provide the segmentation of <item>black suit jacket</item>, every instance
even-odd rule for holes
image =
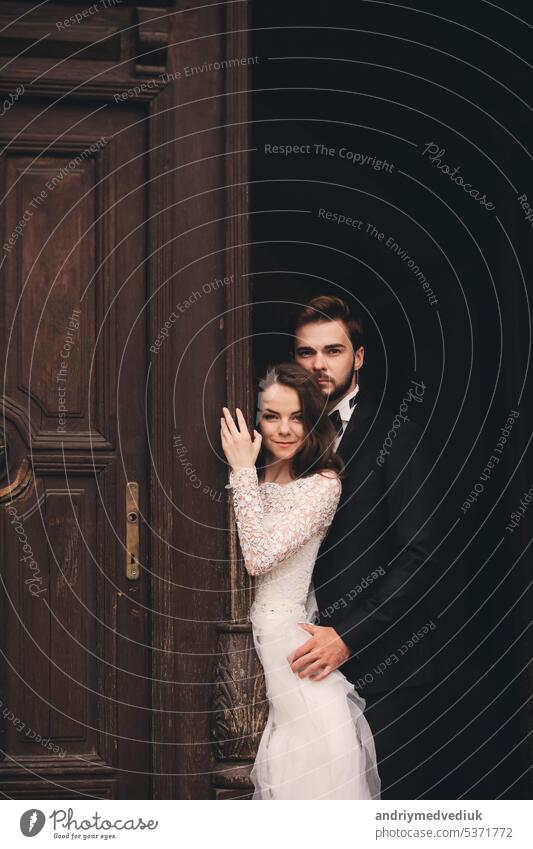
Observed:
[[[396,419],[394,411],[382,410],[360,390],[357,403],[338,449],[346,465],[342,494],[335,517],[319,552],[313,575],[320,624],[332,626],[351,649],[352,657],[341,666],[341,670],[363,695],[396,688],[429,683],[435,678],[431,658],[437,624],[431,617],[425,596],[435,573],[433,522],[429,517],[434,505],[428,452],[419,441],[423,430],[413,422]]]

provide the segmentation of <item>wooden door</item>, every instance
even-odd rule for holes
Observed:
[[[0,490],[3,554],[1,570],[1,732],[0,789],[7,798],[48,797],[146,798],[151,796],[151,648],[148,487],[145,389],[146,385],[148,308],[146,261],[147,103],[162,86],[152,85],[152,94],[122,98],[123,90],[162,69],[151,55],[149,69],[141,55],[132,80],[133,51],[151,31],[136,8],[108,9],[106,16],[72,18],[73,5],[5,3],[1,11],[3,60],[0,83],[3,94],[0,166],[2,178],[2,398]],[[164,25],[152,44],[164,37]]]
[[[246,303],[249,82],[247,3],[198,6],[193,0],[124,0],[119,4],[94,4],[94,15],[70,0],[41,4],[12,0],[0,8],[0,164],[2,204],[0,256],[2,400],[0,427],[0,524],[3,554],[0,570],[0,794],[10,798],[207,798],[232,796],[242,761],[248,770],[254,755],[240,703],[228,680],[242,688],[242,644],[251,644],[247,615],[251,586],[236,563],[234,528],[228,536],[226,470],[216,449],[218,412],[224,403],[240,403],[246,374],[240,304]],[[178,435],[205,487],[193,487],[175,450]],[[129,481],[138,484],[138,514],[128,502]],[[135,527],[139,529],[138,570],[136,575]],[[193,309],[180,309],[197,292]]]
[[[5,659],[2,691],[6,757],[0,765],[1,786],[11,795],[22,775],[27,793],[29,775],[46,776],[51,797],[66,786],[94,795],[129,798],[150,794],[150,629],[144,524],[147,519],[147,448],[144,399],[146,376],[145,218],[143,185],[145,181],[143,110],[137,106],[95,112],[75,103],[53,107],[53,120],[38,103],[27,101],[4,116],[1,163],[4,193],[2,351],[5,364],[3,441],[5,454],[2,519],[4,526],[2,641]],[[127,544],[126,526],[141,529],[140,556]],[[138,484],[138,511],[127,507],[127,482]],[[60,786],[50,778],[60,765]]]

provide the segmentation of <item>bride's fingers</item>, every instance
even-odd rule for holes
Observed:
[[[230,435],[237,432],[236,429],[235,424],[231,415],[227,407],[223,407],[223,424]]]
[[[255,430],[254,431],[253,445],[254,453],[254,462],[256,461],[261,449],[262,441],[262,435]]]
[[[233,441],[225,436],[221,433],[221,442],[222,450],[229,464],[231,465],[233,456]]]
[[[239,408],[236,408],[236,417],[239,424],[240,434],[244,434],[249,436],[249,431],[243,414]]]
[[[228,445],[231,441],[231,435],[227,426],[224,420],[222,418],[221,420],[221,437],[222,441],[227,443]]]
[[[223,407],[223,411],[226,424],[231,434],[235,435],[235,436],[239,435],[239,432],[228,408]]]

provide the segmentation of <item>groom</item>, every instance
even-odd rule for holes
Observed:
[[[427,727],[430,718],[429,703],[434,673],[431,662],[431,633],[436,627],[428,611],[425,596],[434,578],[433,555],[435,544],[430,532],[431,473],[420,428],[410,420],[410,409],[422,402],[425,387],[422,381],[411,381],[398,411],[380,409],[359,385],[358,375],[364,360],[362,325],[342,299],[331,296],[319,296],[298,311],[293,327],[295,361],[315,375],[326,400],[327,410],[338,432],[335,446],[345,462],[346,475],[337,512],[315,564],[313,580],[319,613],[319,624],[301,624],[311,637],[288,657],[294,673],[318,682],[339,667],[366,702],[365,714],[374,737],[384,799],[416,799],[437,780],[435,759],[422,763],[431,753],[433,734]]]

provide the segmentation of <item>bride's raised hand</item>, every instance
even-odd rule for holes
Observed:
[[[236,409],[237,425],[234,421],[228,408],[224,407],[223,412],[224,416],[221,420],[221,440],[223,449],[227,459],[233,470],[254,467],[258,456],[262,440],[262,436],[255,429],[253,442],[245,420],[240,408]]]

